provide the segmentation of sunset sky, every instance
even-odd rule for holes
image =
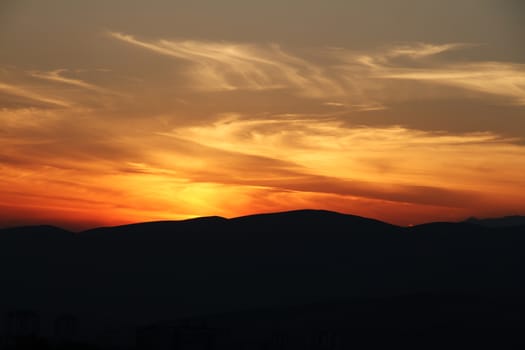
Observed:
[[[77,230],[103,225],[215,215],[227,217],[304,208],[325,209],[375,218],[404,226],[432,221],[525,214],[525,2],[518,0],[316,0],[210,0],[206,1],[68,0],[1,0],[0,5],[0,227],[25,224],[52,224]]]

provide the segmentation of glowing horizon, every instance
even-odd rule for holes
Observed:
[[[517,34],[522,25],[512,17],[520,5],[480,4],[472,23],[474,30],[461,30],[454,16],[444,18],[456,24],[456,32],[448,30],[428,16],[429,8],[447,15],[446,5],[414,4],[412,14],[397,13],[407,21],[402,26],[385,20],[380,35],[353,15],[358,8],[376,24],[377,8],[355,2],[326,4],[318,20],[327,27],[307,41],[308,21],[323,6],[308,3],[293,22],[276,20],[277,33],[267,29],[250,7],[227,1],[222,7],[212,3],[202,7],[178,6],[161,2],[133,8],[95,2],[91,8],[54,0],[46,6],[27,0],[5,5],[0,70],[0,227],[24,224],[55,224],[72,230],[145,221],[179,219],[216,215],[226,217],[300,209],[325,209],[377,219],[400,225],[475,217],[525,215],[525,54]],[[500,22],[497,35],[485,35],[483,29],[488,19]],[[428,37],[418,34],[418,14],[428,19]],[[256,6],[275,15],[286,10],[271,2]],[[91,21],[83,20],[85,12],[105,15]],[[42,41],[41,27],[49,28],[51,41]],[[467,0],[457,5],[460,14],[470,11]],[[208,19],[210,31],[200,31],[198,23]],[[169,13],[182,20],[173,25]],[[364,38],[347,33],[360,30]],[[341,27],[329,26],[334,19]],[[303,28],[301,36],[293,28]]]

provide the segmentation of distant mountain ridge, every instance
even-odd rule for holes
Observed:
[[[320,220],[337,219],[340,223],[342,218],[348,222],[352,218],[355,224],[358,222],[364,223],[366,222],[401,227],[396,225],[387,223],[376,219],[341,213],[327,210],[311,209],[301,209],[297,210],[278,212],[254,214],[231,218],[230,219],[218,216],[208,216],[179,220],[169,220],[134,223],[114,226],[102,226],[75,232],[85,234],[90,233],[100,232],[136,230],[141,227],[167,228],[171,225],[178,225],[187,227],[194,226],[204,226],[214,223],[239,222],[259,222],[265,224],[279,224],[279,221],[284,222],[292,220]],[[463,221],[455,222],[445,222],[449,224],[463,223],[494,228],[521,226],[525,225],[525,216],[514,215],[509,216],[490,218],[481,218],[471,217]],[[0,234],[11,232],[25,233],[37,231],[50,233],[54,231],[65,233],[74,233],[75,231],[65,229],[51,225],[31,225],[27,226],[17,226],[0,228]],[[416,226],[440,224],[444,222],[428,222]]]
[[[358,220],[365,221],[384,223],[378,220],[358,216],[349,214],[345,214],[327,210],[307,209],[300,209],[302,210],[297,210],[278,212],[254,214],[236,217],[230,219],[219,216],[208,216],[179,220],[170,220],[146,222],[96,228],[83,231],[81,232],[88,232],[101,229],[115,229],[128,228],[145,225],[154,225],[177,224],[184,225],[217,222],[246,222],[250,221],[267,222],[272,222],[276,223],[280,221],[284,222],[292,220],[326,220],[332,218],[344,218],[348,220],[352,219],[358,221]]]
[[[464,221],[467,223],[479,225],[487,227],[492,227],[496,228],[501,227],[506,227],[525,226],[525,216],[520,216],[517,215],[513,216],[508,216],[496,218],[492,218],[480,219],[473,217]]]
[[[209,217],[178,221],[163,221],[93,229],[75,234],[52,226],[23,227],[0,230],[0,274],[2,281],[0,292],[0,313],[14,308],[36,310],[42,313],[65,312],[80,315],[84,325],[94,333],[112,325],[136,326],[157,321],[224,312],[232,312],[270,307],[285,307],[336,300],[362,298],[382,298],[419,293],[486,296],[496,298],[525,295],[525,258],[525,230],[523,226],[505,227],[488,227],[467,222],[455,223],[433,223],[411,227],[401,227],[371,219],[321,210],[301,210],[233,218]]]

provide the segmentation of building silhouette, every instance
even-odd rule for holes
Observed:
[[[203,322],[199,320],[182,320],[180,321],[175,321],[161,322],[144,327],[139,328],[136,333],[136,339],[137,349],[152,350],[212,350],[217,348],[217,343],[221,333],[219,330],[209,327]]]
[[[39,316],[36,312],[28,310],[14,310],[6,313],[5,318],[5,327],[3,345],[5,349],[26,348],[31,348],[31,346],[37,343],[40,327],[40,320]]]
[[[73,315],[69,314],[62,314],[55,318],[54,325],[54,333],[53,335],[54,343],[58,345],[64,345],[73,343],[76,339],[76,337],[78,330],[78,322],[77,318]]]

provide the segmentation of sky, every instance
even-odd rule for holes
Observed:
[[[0,5],[0,227],[30,224],[52,224],[75,230],[144,221],[181,219],[212,215],[228,217],[304,208],[325,209],[379,219],[401,225],[508,215],[525,215],[525,2],[518,0],[325,0],[207,1],[65,0],[1,0]]]

